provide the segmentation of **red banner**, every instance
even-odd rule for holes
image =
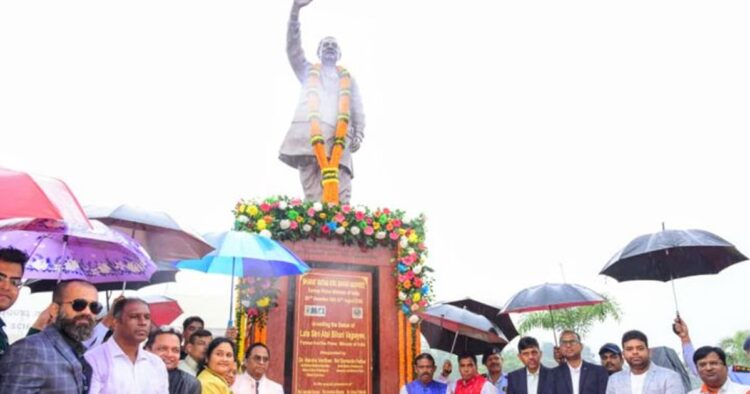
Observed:
[[[295,321],[293,382],[292,394],[372,394],[372,375],[371,367],[372,353],[372,280],[371,273],[320,269],[315,269],[297,280]]]

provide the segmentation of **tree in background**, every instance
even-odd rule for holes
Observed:
[[[750,334],[750,330],[741,330],[738,331],[730,337],[723,338],[720,342],[720,346],[725,352],[728,358],[727,363],[731,365],[737,365],[750,366],[750,359],[745,352],[743,348],[744,341]]]
[[[565,330],[573,330],[583,338],[587,335],[595,323],[599,322],[603,322],[610,318],[612,318],[619,322],[622,312],[618,303],[612,297],[604,296],[606,301],[600,304],[541,312],[530,313],[522,316],[518,330],[524,333],[536,328],[551,330],[558,332]]]

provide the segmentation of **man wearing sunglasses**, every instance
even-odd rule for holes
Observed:
[[[149,351],[160,357],[166,366],[169,378],[169,390],[170,394],[201,394],[201,386],[196,378],[178,368],[182,338],[182,336],[177,329],[167,326],[163,326],[152,332],[149,336],[144,348]]]
[[[0,313],[8,310],[16,301],[23,283],[22,278],[26,261],[28,260],[28,256],[22,251],[12,248],[2,248],[0,251]],[[9,346],[8,336],[4,331],[5,322],[0,317],[0,358],[6,352]]]
[[[266,345],[256,342],[251,345],[248,349],[245,361],[246,371],[237,377],[235,382],[232,386],[232,391],[236,393],[261,394],[283,394],[284,392],[281,385],[272,381],[265,376],[268,369],[270,360],[270,351]]]
[[[121,393],[138,393],[169,394],[167,369],[163,361],[156,355],[141,349],[141,344],[148,338],[151,321],[149,308],[146,302],[137,298],[123,298],[114,304],[112,311],[114,319],[113,335],[110,340],[88,351],[85,356],[87,361],[91,364],[93,373],[91,383],[90,394]]]
[[[88,393],[92,374],[91,367],[83,356],[85,349],[81,342],[89,338],[94,326],[94,318],[101,309],[96,288],[88,282],[77,280],[60,282],[53,293],[53,302],[59,306],[55,322],[37,334],[25,337],[12,345],[0,361],[0,394],[25,394],[38,393],[79,394]]]

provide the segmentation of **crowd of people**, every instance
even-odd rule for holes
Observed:
[[[260,342],[249,346],[239,372],[234,331],[230,328],[224,336],[214,337],[200,317],[192,316],[183,321],[182,330],[170,326],[156,327],[152,324],[148,303],[140,299],[120,297],[106,313],[94,285],[85,281],[73,280],[58,283],[52,294],[52,303],[39,317],[25,337],[10,345],[0,318],[0,394],[36,393],[76,394],[135,393],[180,394],[283,394],[283,387],[266,376],[271,356],[270,348]],[[574,331],[562,331],[554,356],[559,365],[551,369],[542,365],[542,351],[536,339],[526,336],[518,341],[518,356],[524,367],[507,374],[503,374],[503,359],[499,349],[490,349],[481,357],[488,373],[479,375],[476,355],[467,353],[458,355],[459,378],[451,381],[452,363],[447,359],[438,373],[434,358],[428,353],[419,354],[413,362],[416,379],[401,388],[400,394],[664,394],[683,394],[688,391],[678,373],[653,363],[647,335],[634,329],[623,334],[620,346],[613,343],[604,344],[599,351],[601,366],[583,360],[581,337]],[[673,326],[681,342],[686,366],[702,380],[702,385],[689,394],[750,394],[749,375],[727,366],[727,356],[721,348],[706,346],[695,349],[690,338],[687,324],[678,318]],[[23,283],[24,266],[28,258],[23,252],[10,248],[0,249],[0,312],[7,310],[16,302]],[[750,357],[750,338],[744,346]]]
[[[691,390],[684,385],[679,374],[671,369],[660,366],[652,361],[647,337],[642,331],[632,330],[624,333],[621,340],[622,348],[614,343],[604,344],[599,351],[601,366],[585,361],[582,357],[583,345],[577,332],[566,330],[561,333],[555,356],[558,365],[552,369],[542,365],[542,351],[537,340],[532,337],[522,337],[518,342],[518,356],[524,367],[506,374],[502,372],[503,360],[498,349],[490,349],[482,355],[482,362],[488,370],[486,374],[479,374],[476,355],[469,353],[458,354],[459,378],[451,381],[452,363],[448,360],[444,360],[441,372],[436,373],[436,362],[430,353],[419,354],[414,361],[416,379],[401,388],[400,394],[650,394],[717,394],[750,394],[750,385],[746,384],[748,378],[728,367],[726,353],[720,347],[704,346],[694,350],[689,338],[686,324],[679,317],[675,323],[675,330],[683,343],[683,352],[687,366],[703,381],[699,388]],[[750,357],[750,337],[745,342],[745,350]]]
[[[3,329],[4,323],[0,318],[0,394],[52,393],[57,394],[231,394],[283,394],[283,387],[266,377],[271,355],[270,349],[262,343],[254,343],[249,346],[239,372],[234,329],[227,330],[228,335],[216,337],[205,329],[204,321],[195,315],[184,320],[182,330],[170,326],[156,327],[152,324],[148,303],[138,298],[119,298],[105,314],[95,285],[81,280],[71,280],[58,283],[52,294],[52,303],[39,317],[26,336],[11,345]],[[7,310],[15,303],[23,285],[23,272],[28,256],[15,248],[0,249],[0,312]]]

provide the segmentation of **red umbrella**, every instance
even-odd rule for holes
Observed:
[[[157,326],[168,325],[172,323],[178,317],[184,312],[176,300],[165,296],[160,296],[145,296],[141,298],[148,303],[151,315],[151,320],[153,324]]]
[[[53,178],[33,175],[0,167],[0,220],[14,218],[29,218],[63,220],[71,227],[76,227],[80,228],[91,227],[86,215],[69,188],[63,181]]]

